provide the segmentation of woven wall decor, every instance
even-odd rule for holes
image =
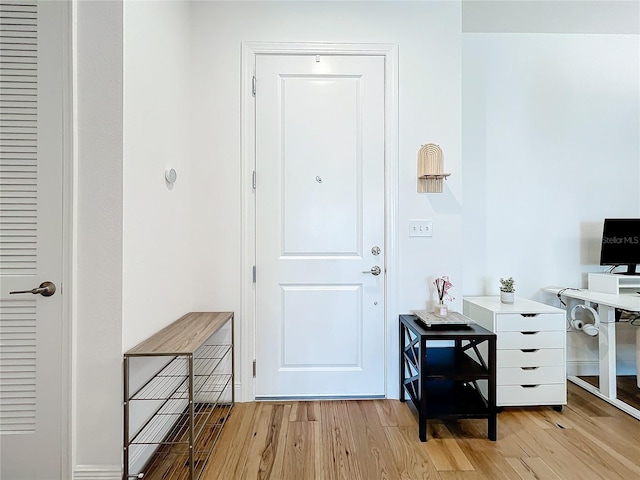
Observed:
[[[420,146],[418,154],[418,176],[417,191],[420,193],[441,193],[443,190],[443,182],[446,177],[450,176],[450,173],[444,173],[443,154],[439,145],[431,143]]]

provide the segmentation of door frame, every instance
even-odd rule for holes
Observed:
[[[385,397],[397,398],[398,371],[397,362],[398,328],[394,320],[398,315],[397,306],[398,230],[397,226],[398,216],[398,46],[394,44],[308,43],[242,42],[241,49],[241,186],[242,203],[241,236],[241,301],[239,339],[235,344],[240,346],[240,364],[238,369],[240,382],[236,387],[240,401],[255,401],[255,382],[253,376],[253,365],[256,349],[256,306],[255,285],[253,281],[253,268],[256,260],[256,214],[253,175],[256,163],[255,144],[255,98],[253,94],[253,80],[257,55],[335,55],[358,56],[383,56],[385,60],[385,93],[384,146],[385,152],[384,179],[385,269],[386,273],[384,288],[385,304],[384,339],[385,349]]]
[[[61,284],[62,304],[61,347],[62,351],[61,380],[62,395],[61,404],[61,443],[62,447],[61,470],[62,478],[73,478],[75,414],[74,410],[75,386],[73,379],[76,323],[75,292],[77,263],[76,244],[77,223],[76,218],[77,188],[76,176],[77,168],[77,141],[76,136],[77,100],[76,96],[77,88],[75,72],[76,59],[75,38],[76,13],[77,5],[65,2],[62,7],[62,71],[63,99],[62,110],[63,135],[62,152],[63,174],[62,183],[62,271]]]

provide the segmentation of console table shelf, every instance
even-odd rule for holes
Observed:
[[[487,418],[489,410],[487,401],[473,382],[467,383],[450,380],[427,380],[428,401],[429,405],[426,412],[426,419],[442,419],[447,420],[471,418]]]
[[[461,380],[488,379],[490,374],[486,366],[471,358],[461,348],[449,347],[442,347],[429,350],[429,357],[424,374],[428,380],[451,379]]]
[[[131,478],[160,479],[170,478],[195,480],[200,477],[234,403],[233,344],[233,312],[191,312],[125,353],[124,358],[124,467],[123,480]],[[165,360],[159,370],[132,389],[132,361],[144,357],[155,357],[155,361]],[[231,326],[228,343],[218,343],[212,339],[229,322]]]
[[[427,419],[452,419],[483,418],[488,420],[488,437],[492,440],[496,440],[497,431],[496,404],[496,374],[495,367],[496,335],[475,324],[459,329],[424,328],[413,315],[400,315],[400,400],[405,401],[407,395],[418,411],[419,437],[421,441],[426,441]],[[454,346],[427,347],[427,341],[432,342],[442,340]],[[489,344],[485,350],[488,354],[485,360],[478,346],[485,343]],[[477,381],[482,381],[486,383],[487,396],[484,396]]]

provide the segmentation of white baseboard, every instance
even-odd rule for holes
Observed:
[[[236,402],[248,401],[250,400],[246,400],[242,399],[242,385],[240,382],[236,382],[234,386],[234,397]]]
[[[77,465],[74,469],[73,480],[122,480],[122,470],[120,466],[110,465]]]
[[[583,361],[576,360],[572,361],[567,361],[567,376],[590,376],[599,375],[599,365],[598,361]],[[636,365],[619,359],[617,363],[617,375],[636,375],[637,373]]]
[[[598,361],[581,361],[575,360],[573,361],[567,361],[567,376],[583,376],[598,375],[599,371],[599,365]]]

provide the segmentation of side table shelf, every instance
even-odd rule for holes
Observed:
[[[123,480],[134,478],[155,479],[199,479],[234,404],[233,343],[233,312],[193,312],[186,315],[124,354],[124,465]],[[156,373],[141,380],[132,374],[132,362],[139,357],[155,357],[152,362],[163,361]],[[231,326],[229,343],[213,340],[213,335],[229,322]]]
[[[400,400],[405,402],[407,393],[418,412],[419,437],[422,442],[427,440],[427,419],[449,419],[484,418],[488,420],[488,437],[492,440],[496,440],[497,428],[495,385],[496,380],[495,361],[496,335],[475,324],[459,329],[424,328],[413,315],[400,315]],[[427,341],[432,341],[442,340],[454,346],[427,347]],[[477,345],[488,342],[488,359],[484,359]],[[488,394],[484,397],[477,381],[486,381]]]

